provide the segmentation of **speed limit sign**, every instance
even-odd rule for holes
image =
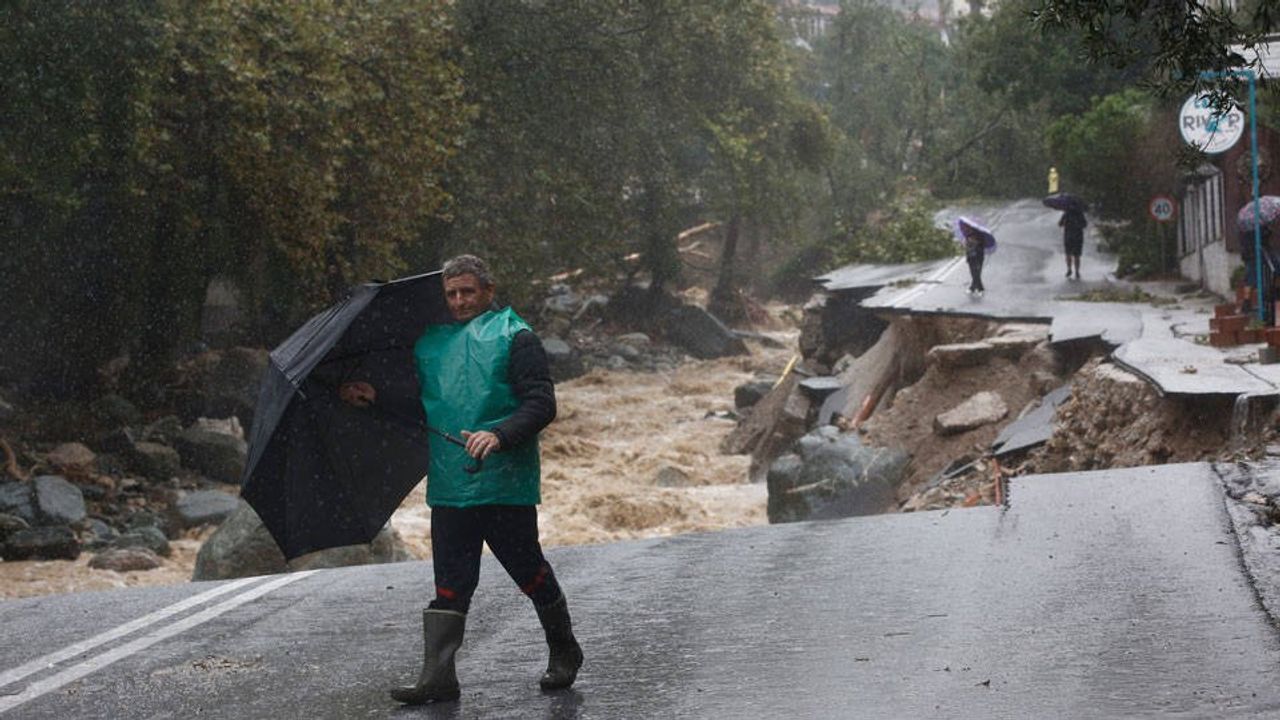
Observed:
[[[1158,222],[1168,222],[1172,220],[1174,216],[1176,207],[1173,199],[1164,195],[1157,195],[1152,198],[1149,205],[1149,214],[1151,218]]]

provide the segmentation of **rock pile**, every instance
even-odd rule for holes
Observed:
[[[654,297],[642,288],[624,288],[612,297],[600,294],[579,294],[564,283],[552,286],[539,315],[540,334],[555,380],[561,381],[580,376],[595,368],[649,372],[671,372],[688,358],[709,359],[747,353],[742,334],[730,329],[706,310],[665,294]],[[608,333],[601,328],[606,323],[612,328]],[[618,328],[644,331],[618,332]]]
[[[235,489],[224,486],[237,480],[246,458],[246,446],[236,417],[219,424],[202,418],[184,428],[178,417],[166,417],[142,428],[122,427],[106,434],[98,444],[100,453],[79,442],[59,444],[43,453],[33,453],[44,472],[28,480],[0,480],[0,557],[4,560],[75,560],[86,549],[104,557],[93,561],[93,567],[143,569],[144,564],[154,568],[170,552],[169,540],[189,529],[223,521],[235,507]],[[206,475],[211,468],[219,471],[217,478]],[[211,465],[208,458],[217,458],[221,465]]]

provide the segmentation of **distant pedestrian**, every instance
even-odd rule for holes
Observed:
[[[973,220],[962,216],[957,221],[957,226],[964,250],[971,277],[971,281],[968,291],[972,294],[981,295],[985,293],[985,288],[981,277],[986,254],[993,249],[995,244],[994,237],[991,232]]]
[[[1058,223],[1063,229],[1064,245],[1064,252],[1067,266],[1066,277],[1071,278],[1080,279],[1080,272],[1079,268],[1084,239],[1084,229],[1088,224],[1084,214],[1080,209],[1073,208],[1064,212]]]

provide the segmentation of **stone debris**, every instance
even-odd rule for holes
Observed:
[[[163,564],[163,560],[148,548],[132,547],[130,548],[112,548],[97,554],[89,560],[89,567],[96,569],[120,572],[143,571],[156,569]]]
[[[61,471],[68,472],[83,472],[91,468],[96,458],[95,453],[82,443],[76,442],[69,442],[57,446],[46,455],[46,461],[51,465]]]
[[[1008,414],[1008,408],[999,393],[988,391],[978,393],[959,405],[934,417],[934,431],[939,435],[955,435],[1003,420]]]

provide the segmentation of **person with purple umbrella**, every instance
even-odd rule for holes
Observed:
[[[962,215],[956,222],[957,232],[965,251],[966,261],[968,265],[971,277],[971,281],[968,292],[979,296],[985,293],[985,287],[981,276],[986,254],[995,249],[995,236],[986,228],[976,221]]]

